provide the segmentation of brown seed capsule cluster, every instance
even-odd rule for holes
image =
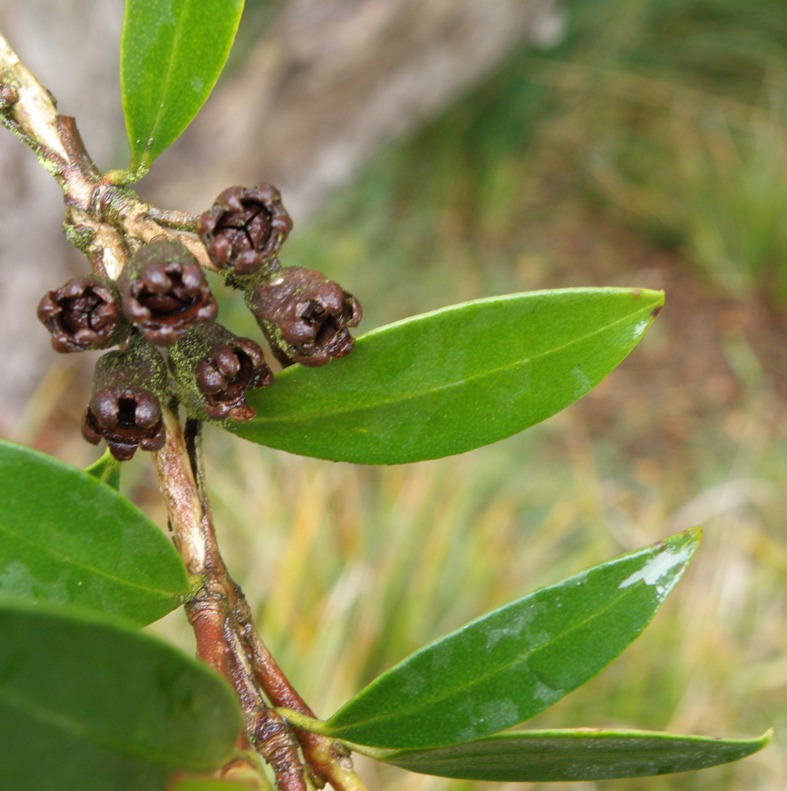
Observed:
[[[138,248],[116,282],[95,276],[75,278],[41,299],[37,314],[50,333],[53,347],[60,353],[121,347],[100,357],[94,372],[94,389],[81,427],[84,438],[95,445],[104,439],[115,459],[129,460],[138,449],[158,451],[166,441],[162,402],[178,401],[197,420],[248,421],[256,415],[247,398],[248,391],[269,386],[274,378],[260,346],[251,339],[238,337],[216,322],[218,307],[199,262],[179,240],[163,235]],[[349,330],[361,320],[361,307],[354,297],[321,273],[299,267],[281,267],[277,256],[293,225],[275,186],[263,185],[251,188],[231,187],[220,194],[209,211],[200,217],[195,228],[208,256],[230,286],[241,290],[276,359],[285,366],[297,363],[315,367],[350,353],[354,342]]]
[[[283,206],[278,190],[268,184],[253,188],[233,187],[221,192],[210,210],[199,218],[197,229],[211,259],[224,274],[227,284],[244,290],[246,301],[277,360],[284,366],[299,363],[309,366],[318,366],[345,355],[352,350],[354,342],[349,330],[361,321],[360,303],[339,285],[317,272],[299,267],[282,267],[277,256],[292,227],[292,221]]]

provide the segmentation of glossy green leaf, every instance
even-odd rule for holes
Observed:
[[[155,638],[108,623],[43,608],[16,607],[0,602],[0,746],[0,788],[37,791],[164,791],[174,771],[204,771],[218,767],[231,755],[242,724],[239,708],[231,688],[207,667]]]
[[[648,776],[701,769],[741,759],[762,749],[770,741],[770,732],[757,739],[721,739],[640,731],[609,731],[581,729],[511,732],[464,744],[423,750],[397,751],[379,759],[414,772],[452,778],[509,782],[535,782],[593,780]]]
[[[0,441],[0,597],[42,603],[66,604],[119,616],[141,625],[158,619],[182,603],[189,591],[186,570],[171,543],[159,528],[123,496],[91,475],[31,449]]]
[[[327,734],[356,744],[398,749],[442,746],[472,741],[511,727],[539,713],[596,674],[611,661],[643,630],[681,575],[697,545],[701,534],[697,530],[679,534],[658,544],[591,568],[485,615],[415,653],[379,677],[327,721]]]
[[[102,456],[92,464],[85,468],[85,472],[101,481],[117,491],[119,490],[120,482],[120,474],[121,464],[114,458],[108,449]]]
[[[120,77],[123,108],[132,158],[131,169],[147,168],[186,128],[209,96],[224,66],[235,36],[243,8],[243,0],[126,0],[121,42]]]
[[[273,387],[251,392],[248,399],[258,413],[254,420],[224,427],[249,440],[295,453],[328,459],[373,464],[390,464],[416,461],[460,453],[505,438],[549,417],[587,393],[626,357],[642,336],[664,301],[661,292],[623,289],[572,289],[538,292],[480,300],[418,316],[373,331],[358,339],[353,353],[318,369],[293,366],[278,374]]]

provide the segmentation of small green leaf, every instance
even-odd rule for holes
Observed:
[[[107,450],[97,461],[85,468],[85,472],[103,482],[118,492],[120,484],[120,474],[121,464],[112,456],[111,451]]]
[[[39,603],[67,604],[89,610],[118,615],[140,625],[154,621],[180,605],[190,591],[185,567],[170,542],[158,527],[124,497],[91,475],[38,452],[0,440],[0,597]]]
[[[721,739],[640,731],[582,730],[511,732],[464,744],[423,750],[398,751],[378,759],[414,772],[451,778],[505,782],[537,782],[593,780],[648,776],[701,769],[741,759],[762,749],[770,740],[770,732],[757,739]]]
[[[126,0],[121,42],[120,77],[122,100],[132,159],[130,170],[142,175],[150,165],[185,129],[198,112],[211,92],[224,66],[237,30],[244,4],[243,0]]]
[[[680,577],[699,542],[700,532],[696,530],[682,533],[653,546],[594,567],[487,614],[418,651],[376,679],[325,723],[327,735],[358,744],[397,749],[443,746],[471,741],[505,730],[537,714],[592,677],[616,657],[643,630]]]
[[[587,393],[626,357],[642,336],[663,303],[662,292],[622,289],[572,289],[538,292],[480,300],[418,316],[373,331],[358,339],[353,353],[318,370],[295,365],[278,374],[274,387],[248,393],[258,417],[246,423],[224,424],[227,429],[248,440],[295,453],[334,460],[374,464],[405,463],[460,453],[505,438],[549,417]]]
[[[0,602],[0,745],[0,788],[43,791],[166,791],[169,777],[176,771],[205,771],[220,766],[231,755],[241,727],[240,709],[230,687],[207,667],[155,638],[111,624],[43,608],[16,607]]]

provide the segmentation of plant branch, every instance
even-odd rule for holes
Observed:
[[[177,210],[170,210],[160,209],[151,205],[148,210],[148,217],[160,225],[169,229],[182,231],[192,233],[196,233],[198,215]]]
[[[68,162],[68,153],[62,142],[57,124],[58,114],[53,99],[21,61],[0,32],[0,77],[5,101],[3,123],[34,151],[46,169],[56,176],[61,175]]]
[[[184,558],[198,554],[204,559],[203,569],[189,569],[190,573],[204,577],[203,590],[215,589],[213,599],[222,603],[226,643],[230,648],[234,665],[231,677],[247,716],[247,731],[254,747],[260,746],[260,750],[284,781],[293,782],[292,732],[281,716],[266,704],[263,693],[274,706],[286,707],[313,719],[314,714],[280,669],[256,629],[250,608],[240,588],[232,579],[221,557],[213,528],[213,522],[204,482],[199,425],[199,421],[187,420],[183,446],[189,460],[191,476],[195,487],[191,502],[199,502],[200,524],[185,532],[189,547],[181,551]],[[336,791],[364,791],[364,786],[353,771],[349,753],[342,745],[327,737],[298,728],[295,735],[308,765],[320,783],[330,782]],[[200,608],[199,595],[185,606],[191,620],[191,611]],[[203,545],[199,553],[195,553],[190,545],[199,540]],[[224,661],[223,656],[208,662]]]
[[[230,577],[218,548],[211,513],[202,482],[199,440],[199,423],[188,420],[185,436],[173,407],[163,410],[167,437],[164,447],[155,454],[155,462],[161,488],[166,500],[175,542],[190,576],[202,581],[200,587],[184,607],[197,639],[197,655],[232,683],[241,705],[245,726],[242,742],[259,751],[272,767],[281,791],[308,791],[295,740],[289,728],[264,700],[250,665],[241,631],[235,617],[233,604],[238,594],[237,587]]]
[[[259,753],[272,766],[280,791],[308,791],[312,781],[330,781],[336,791],[360,791],[364,788],[352,770],[347,749],[325,737],[302,730],[294,731],[273,706],[283,706],[313,718],[312,712],[282,673],[256,630],[248,603],[226,568],[217,543],[205,485],[201,458],[199,422],[187,420],[184,434],[174,404],[161,406],[167,435],[164,447],[153,455],[176,546],[194,583],[194,593],[184,607],[197,639],[197,656],[231,682],[240,702],[246,730],[239,740],[237,757],[224,768],[224,775],[253,774],[263,783],[251,751]],[[29,147],[63,190],[65,209],[64,232],[68,240],[88,258],[94,273],[117,279],[135,249],[161,235],[181,241],[205,268],[214,268],[203,245],[194,235],[197,217],[183,212],[159,209],[142,201],[131,188],[119,183],[115,173],[101,174],[86,150],[73,118],[59,114],[52,96],[20,60],[0,32],[0,122]]]
[[[52,96],[25,66],[0,31],[0,119],[7,128],[32,149],[41,164],[57,181],[64,193],[65,210],[64,231],[67,239],[86,255],[96,273],[116,279],[135,249],[157,236],[166,235],[179,239],[196,257],[202,267],[214,269],[204,248],[193,236],[172,231],[193,231],[190,214],[154,209],[140,199],[130,188],[115,184],[98,170],[86,150],[73,118],[59,114]]]

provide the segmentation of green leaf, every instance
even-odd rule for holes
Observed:
[[[164,791],[174,771],[205,771],[220,766],[232,753],[242,724],[238,704],[229,686],[206,666],[149,635],[124,629],[117,625],[42,608],[16,607],[0,602],[0,745],[0,788],[37,791]]]
[[[244,5],[243,0],[126,0],[121,42],[120,78],[123,107],[132,159],[131,169],[143,173],[158,156],[179,137],[200,109],[211,92],[224,66],[236,33]]]
[[[758,739],[721,739],[640,731],[583,730],[555,730],[505,733],[464,744],[431,749],[395,752],[379,759],[414,772],[460,779],[508,782],[536,782],[593,780],[648,776],[701,769],[741,759],[758,751],[767,745],[771,737],[770,731]]]
[[[140,625],[154,621],[181,604],[190,591],[185,569],[173,546],[160,529],[123,496],[91,475],[38,452],[0,440],[0,597],[42,603],[64,604],[120,616]]]
[[[443,746],[471,741],[507,729],[537,714],[592,677],[617,656],[643,630],[683,572],[700,539],[699,530],[681,533],[653,546],[594,567],[487,614],[411,655],[376,679],[325,723],[327,735],[358,744],[398,749]]]
[[[508,437],[552,415],[583,396],[625,358],[646,331],[663,302],[662,292],[611,288],[554,290],[486,299],[446,308],[377,329],[358,339],[353,353],[320,369],[293,366],[277,375],[274,387],[249,393],[248,399],[258,413],[254,420],[223,426],[245,439],[294,453],[356,463],[389,464],[417,461],[460,453]]]
[[[85,472],[103,482],[118,492],[120,484],[120,472],[121,464],[112,456],[111,451],[107,450],[97,461],[85,468]]]

